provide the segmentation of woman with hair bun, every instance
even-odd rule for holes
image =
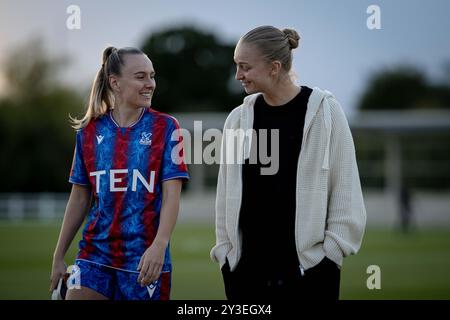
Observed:
[[[181,147],[181,137],[177,120],[152,108],[151,103],[156,87],[154,67],[148,56],[138,49],[107,47],[103,53],[102,64],[93,83],[86,115],[80,120],[72,119],[76,133],[76,146],[69,181],[72,187],[60,233],[53,257],[50,290],[62,287],[58,283],[65,280],[66,268],[64,262],[64,256],[87,214],[87,218],[73,271],[67,283],[68,290],[65,299],[168,300],[170,294],[172,265],[169,248],[169,241],[177,219],[182,181],[189,179]],[[179,152],[171,152],[176,147]]]
[[[298,47],[300,37],[294,29],[280,29],[270,26],[261,26],[250,31],[239,40],[235,49],[234,58],[237,67],[236,78],[242,85],[247,95],[242,104],[233,110],[225,121],[216,199],[216,244],[211,251],[211,258],[221,266],[227,299],[257,298],[264,299],[301,299],[308,298],[337,300],[339,296],[340,272],[344,257],[356,253],[360,248],[365,228],[366,216],[352,136],[344,112],[331,92],[314,87],[297,86],[292,79],[292,50]],[[271,162],[267,163],[261,156],[270,154]],[[230,161],[238,154],[237,163]]]

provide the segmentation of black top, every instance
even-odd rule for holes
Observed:
[[[254,274],[270,277],[278,277],[282,274],[298,272],[299,264],[296,251],[295,236],[296,182],[298,159],[302,143],[304,124],[308,99],[313,89],[302,85],[300,93],[286,104],[279,106],[270,106],[265,101],[263,95],[258,96],[254,106],[254,127],[257,139],[252,140],[251,152],[258,155],[257,163],[247,158],[242,168],[242,183],[243,188],[239,224],[243,239],[242,246],[242,255],[238,268],[248,269]],[[262,165],[256,147],[261,146],[259,129],[267,129],[268,150],[267,154],[273,159],[277,155],[271,154],[270,137],[270,129],[279,129],[279,169],[274,175],[262,175],[260,169],[264,167],[269,168],[270,164]]]

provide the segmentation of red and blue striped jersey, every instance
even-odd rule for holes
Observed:
[[[69,179],[70,183],[91,186],[93,193],[93,203],[89,212],[80,243],[77,259],[82,259],[125,270],[136,271],[142,254],[152,243],[156,235],[159,223],[162,200],[162,182],[171,179],[189,179],[187,168],[183,160],[182,139],[177,121],[172,117],[149,108],[143,108],[140,118],[130,127],[122,128],[114,121],[111,112],[91,121],[86,127],[77,131],[75,152]],[[168,245],[165,256],[163,271],[171,271],[171,259]]]

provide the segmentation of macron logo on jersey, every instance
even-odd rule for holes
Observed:
[[[137,169],[132,169],[132,186],[131,191],[136,192],[138,179],[150,194],[154,192],[155,177],[155,171],[150,171],[150,176],[148,182],[144,177]],[[128,190],[128,187],[118,187],[117,184],[122,182],[122,178],[116,177],[119,175],[128,175],[128,169],[111,169],[108,174],[109,176],[109,186],[110,192],[124,192]],[[102,176],[107,174],[107,170],[100,170],[98,171],[90,172],[90,176],[95,176],[96,182],[96,192],[98,195],[101,180]]]
[[[102,140],[103,142],[104,136],[102,135],[96,135],[97,140],[98,144],[101,144]]]
[[[151,299],[157,286],[158,280],[155,280],[155,281],[151,283],[151,284],[147,286],[147,289],[150,297]]]

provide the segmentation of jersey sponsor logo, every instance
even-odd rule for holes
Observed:
[[[104,136],[102,135],[96,135],[98,145],[99,144],[101,144],[104,138]]]
[[[109,192],[123,192],[128,191],[128,186],[124,187],[116,186],[122,182],[123,178],[128,175],[129,169],[112,169],[108,171],[109,179]],[[132,169],[132,184],[131,191],[136,192],[137,188],[138,180],[146,188],[149,193],[154,193],[155,177],[156,171],[150,171],[150,175],[148,180],[136,169]],[[107,170],[97,170],[99,171],[90,172],[89,176],[95,176],[96,193],[99,194],[102,176],[107,174]]]
[[[138,142],[142,145],[151,145],[152,141],[150,138],[151,138],[152,133],[150,133],[142,132],[140,141]]]

